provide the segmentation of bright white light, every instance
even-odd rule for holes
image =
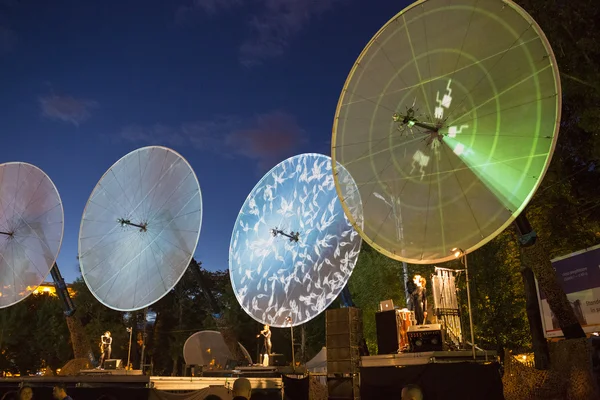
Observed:
[[[448,95],[444,95],[443,100],[442,98],[442,103],[443,107],[448,108],[449,108],[452,100],[452,97]]]
[[[462,143],[458,143],[455,148],[454,151],[455,154],[459,156],[464,152],[465,148],[465,147]]]
[[[442,107],[435,107],[435,111],[434,115],[436,119],[442,119],[444,114],[444,111]]]
[[[456,126],[450,126],[448,129],[448,137],[455,138],[457,134],[461,133],[464,128],[468,128],[469,125],[461,125],[460,128]]]
[[[459,248],[452,248],[451,251],[456,259],[463,255],[463,251]]]
[[[439,105],[435,109],[434,115],[436,119],[442,119],[444,115],[444,108],[448,109],[451,105],[452,99],[451,92],[452,94],[451,84],[452,80],[449,78],[446,89],[447,93],[443,95],[442,99],[440,99],[440,92],[438,91],[436,95],[436,103]]]
[[[413,156],[412,168],[410,172],[411,175],[417,167],[418,166],[421,177],[420,179],[422,180],[425,174],[425,172],[424,168],[429,164],[430,158],[430,157],[426,155],[418,149]]]

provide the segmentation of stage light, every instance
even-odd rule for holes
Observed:
[[[130,364],[131,358],[130,359],[131,354],[132,336],[133,331],[132,327],[127,327],[126,330],[129,334],[129,340],[128,357],[127,361],[126,370],[130,370],[131,368]]]
[[[451,248],[451,253],[453,253],[454,257],[457,258],[458,258],[464,255],[464,251],[462,249],[458,248],[453,248],[452,250]]]

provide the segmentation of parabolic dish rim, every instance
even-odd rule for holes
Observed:
[[[216,333],[220,334],[224,341],[224,338],[221,332],[216,330],[209,329],[205,330],[201,330],[194,333],[188,337],[184,343],[182,350],[184,361],[188,362],[185,359],[185,347],[189,340],[194,336],[202,332],[207,332]],[[243,354],[244,358],[250,357],[251,358],[247,361],[253,362],[248,351],[242,343],[238,341],[236,341],[236,342],[241,349],[241,350]]]
[[[40,286],[44,282],[54,266],[55,265],[62,246],[62,242],[64,238],[64,209],[61,197],[59,192],[55,184],[51,178],[42,169],[35,165],[27,162],[12,161],[10,162],[0,163],[0,169],[4,166],[14,164],[23,165],[31,167],[41,173],[43,178],[47,179],[52,186],[58,200],[58,205],[60,206],[61,222],[61,229],[59,243],[57,249],[56,254],[54,254],[54,259],[42,281],[36,286],[36,288]],[[16,301],[8,305],[0,307],[0,309],[7,308],[16,304],[24,300],[31,295],[33,291]]]
[[[239,300],[238,293],[231,269],[232,264],[231,251],[234,241],[234,237],[240,216],[252,194],[259,188],[264,185],[263,181],[268,177],[283,164],[297,158],[304,156],[310,156],[320,158],[332,158],[322,153],[310,152],[293,155],[279,162],[263,175],[253,187],[245,198],[236,218],[232,232],[229,249],[229,261],[228,266],[230,277],[230,281],[233,289],[234,295],[240,306],[252,319],[262,324],[277,328],[286,328],[299,326],[317,317],[320,313],[313,315],[309,318],[304,320],[298,325],[295,321],[291,324],[277,325],[256,318],[249,308]],[[361,246],[359,246],[358,254],[354,260],[352,271],[353,271],[357,264]],[[343,211],[343,217],[352,229],[352,225]],[[356,185],[350,173],[346,170],[345,172],[352,181]],[[321,313],[326,310],[333,302],[336,298],[333,298],[327,307],[325,307]],[[362,237],[358,234],[358,239],[362,246]],[[360,192],[356,190],[359,199],[360,201]],[[352,272],[345,283],[347,285]],[[340,197],[336,195],[338,202]],[[362,206],[362,202],[358,201]],[[342,292],[343,288],[338,294]]]
[[[200,225],[195,240],[195,245],[187,264],[186,268],[183,269],[181,273],[172,286],[159,297],[151,303],[143,307],[132,309],[119,309],[109,305],[105,301],[95,294],[86,278],[86,276],[83,272],[82,264],[82,260],[79,258],[79,266],[85,283],[92,294],[100,303],[109,308],[117,311],[126,312],[136,311],[147,307],[159,301],[169,293],[179,282],[188,268],[198,244],[202,226],[203,214],[203,210],[202,191],[196,174],[190,163],[178,152],[165,146],[157,145],[149,145],[132,150],[120,158],[108,168],[97,182],[88,199],[84,208],[80,222],[80,226],[78,238],[78,254],[81,254],[81,234],[87,209],[90,202],[100,184],[108,173],[112,171],[113,167],[126,158],[142,150],[158,149],[173,153],[185,163],[191,172],[196,184],[198,188],[198,195],[200,198],[200,215],[199,219]]]
[[[446,262],[456,259],[453,254],[434,260],[421,260],[404,257],[389,251],[372,240],[357,223],[347,206],[340,187],[337,174],[336,148],[338,123],[344,95],[348,90],[348,86],[352,81],[358,66],[382,33],[393,23],[407,12],[416,7],[432,0],[419,0],[406,7],[385,23],[372,37],[356,59],[345,82],[337,104],[333,122],[331,146],[331,156],[335,187],[346,217],[365,242],[379,252],[393,259],[414,264],[429,264]],[[562,103],[560,75],[555,55],[549,42],[544,32],[530,14],[512,0],[498,0],[516,11],[525,21],[529,22],[539,37],[550,58],[550,62],[553,71],[557,94],[556,117],[554,124],[554,135],[547,160],[534,186],[517,210],[512,211],[511,216],[496,230],[469,248],[463,250],[469,254],[488,243],[508,227],[528,205],[531,199],[538,189],[551,163],[559,133],[562,107]],[[366,217],[362,219],[366,222]]]

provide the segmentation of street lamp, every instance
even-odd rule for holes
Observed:
[[[467,256],[466,252],[459,248],[453,248],[451,251],[456,259],[460,258],[462,263],[465,268],[466,284],[468,305],[470,332],[471,339],[472,353],[473,359],[476,360],[476,353],[474,335],[474,329],[472,316],[472,312],[470,292],[469,276],[468,271]]]
[[[292,365],[295,372],[295,362],[294,343],[294,333],[293,329],[292,320],[291,316],[287,316],[285,320],[290,324],[291,334],[291,343],[292,349],[291,347],[292,353]]]
[[[130,365],[131,343],[132,345],[132,327],[127,327],[126,329],[129,334],[130,334],[129,343],[128,357],[126,369],[128,370]]]

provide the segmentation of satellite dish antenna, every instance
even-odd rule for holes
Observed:
[[[229,360],[232,360],[233,356],[220,332],[216,331],[205,330],[192,334],[186,341],[183,348],[184,359],[187,365],[194,365],[207,366],[211,365],[220,366],[224,368]],[[246,361],[251,366],[252,360],[247,350],[242,344],[238,342],[238,346]]]
[[[25,299],[43,282],[54,265],[62,243],[64,224],[64,215],[61,198],[53,182],[42,170],[31,164],[20,162],[0,163],[0,308],[8,307]]]
[[[82,275],[91,292],[103,304],[118,311],[135,311],[151,305],[167,294],[181,278],[189,264],[198,243],[202,217],[202,203],[200,187],[196,175],[187,161],[173,150],[157,145],[134,150],[115,163],[102,177],[93,191],[84,210],[79,233],[79,258]]]
[[[364,228],[355,222],[358,217],[347,206],[336,175],[336,185],[347,216],[364,239],[380,252],[394,259],[420,264],[442,262],[455,258],[450,253],[450,248],[459,247],[471,252],[487,243],[509,225],[524,208],[538,187],[550,163],[558,134],[561,105],[559,74],[552,50],[539,25],[521,8],[510,0],[425,0],[412,4],[391,19],[370,41],[352,68],[339,100],[334,123],[332,141],[333,171],[338,172],[340,162],[356,180],[363,202]]]
[[[275,327],[287,327],[300,325],[312,319],[328,307],[344,288],[352,272],[360,250],[361,240],[345,216],[335,191],[330,158],[319,154],[303,154],[288,159],[277,165],[262,178],[250,193],[240,211],[233,230],[229,254],[230,278],[236,298],[245,311],[257,321]],[[362,212],[359,193],[350,175],[343,168],[338,168],[337,174],[341,189],[348,194],[345,205],[359,216]]]

